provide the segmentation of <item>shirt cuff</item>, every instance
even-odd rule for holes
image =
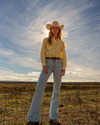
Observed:
[[[63,67],[62,70],[66,70],[67,69]]]
[[[45,62],[44,64],[43,62],[42,66],[46,66]]]

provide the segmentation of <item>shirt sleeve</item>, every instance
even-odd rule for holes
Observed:
[[[62,47],[63,56],[62,61],[63,65],[62,68],[64,70],[66,70],[67,62],[67,56],[65,51],[65,47],[66,48],[68,47],[64,45],[66,44],[63,43],[63,49]]]
[[[44,38],[41,49],[41,55],[40,53],[41,57],[40,56],[41,60],[42,66],[46,66],[46,62],[45,58],[46,52],[45,40]]]

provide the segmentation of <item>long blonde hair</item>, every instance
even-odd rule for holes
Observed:
[[[52,41],[51,38],[53,37],[52,28],[51,26],[50,31],[48,35],[48,44],[52,45]],[[59,29],[59,33],[58,31],[57,38],[59,38],[61,41],[62,39],[62,32],[60,28]]]

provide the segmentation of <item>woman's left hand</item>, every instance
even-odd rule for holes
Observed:
[[[62,70],[61,73],[61,78],[64,74],[65,76],[65,70]]]

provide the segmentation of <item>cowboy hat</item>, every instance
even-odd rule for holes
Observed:
[[[51,27],[58,27],[62,30],[64,27],[64,25],[58,25],[60,24],[56,21],[55,21],[51,24],[46,24],[47,31],[48,29],[49,31]]]

